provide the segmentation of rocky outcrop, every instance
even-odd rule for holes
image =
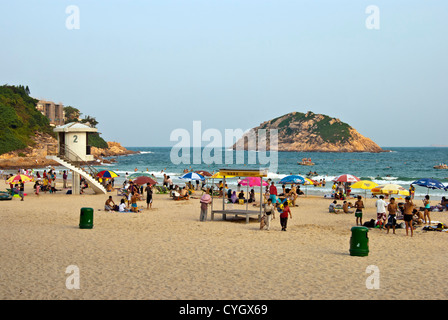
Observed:
[[[248,137],[253,136],[258,141],[258,129],[266,129],[266,149],[270,150],[275,148],[270,148],[271,142],[270,143],[269,129],[278,129],[278,151],[313,152],[381,152],[385,151],[370,139],[363,136],[353,128],[347,124],[335,118],[320,114],[315,114],[309,111],[308,113],[293,112],[277,118],[264,122],[247,133],[233,146],[233,149],[241,148],[244,144],[244,150],[250,150],[259,145],[252,143],[248,143]]]

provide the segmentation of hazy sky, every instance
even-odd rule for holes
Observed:
[[[179,127],[192,132],[192,121],[201,120],[203,129],[249,129],[265,121],[293,111],[321,113],[341,119],[382,146],[428,146],[432,144],[447,144],[448,95],[448,0],[368,0],[297,0],[293,1],[235,0],[79,1],[79,0],[3,1],[0,13],[0,84],[29,85],[33,97],[51,100],[76,107],[99,120],[99,129],[106,140],[119,142],[126,146],[171,146],[170,133]],[[379,21],[373,11],[365,12],[370,4],[379,9]],[[75,11],[66,10],[72,4],[79,10],[79,21]],[[366,28],[366,20],[372,25],[380,29]]]

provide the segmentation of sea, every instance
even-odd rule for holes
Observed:
[[[244,159],[235,151],[228,149],[222,149],[217,152],[221,157],[216,157],[214,163],[205,157],[204,149],[193,149],[177,151],[173,156],[172,147],[127,147],[127,149],[140,152],[132,155],[112,157],[117,162],[97,165],[96,170],[112,170],[120,176],[115,179],[116,184],[124,181],[127,174],[138,172],[148,172],[158,178],[158,182],[162,183],[164,174],[170,176],[174,183],[181,186],[185,185],[185,180],[180,179],[185,169],[189,171],[205,170],[211,173],[224,169],[252,169],[267,168],[269,172],[267,177],[276,182],[291,174],[306,177],[311,172],[317,174],[311,178],[317,181],[325,179],[326,183],[325,187],[318,187],[311,185],[300,187],[307,194],[326,196],[331,194],[333,179],[342,174],[351,174],[363,180],[369,180],[379,184],[391,183],[400,185],[408,189],[413,181],[422,178],[435,178],[448,187],[448,170],[432,168],[441,163],[448,163],[448,147],[382,147],[388,152],[376,153],[362,152],[358,153],[288,152],[278,152],[276,158],[268,152],[261,154],[255,151],[244,151]],[[419,199],[429,194],[432,200],[438,200],[443,196],[448,196],[447,191],[416,186],[415,198]],[[304,158],[311,159],[315,166],[302,166],[297,164]],[[226,179],[230,189],[236,188],[237,179]],[[366,191],[353,189],[352,193],[364,195]],[[179,163],[181,155],[184,159]],[[265,159],[271,159],[270,163]]]

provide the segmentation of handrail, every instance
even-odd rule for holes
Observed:
[[[73,164],[92,176],[96,180],[98,180],[97,173],[98,175],[98,171],[87,162],[81,158],[74,152],[70,148],[65,145],[59,145],[59,148],[54,149],[57,144],[47,144],[47,155],[56,155],[69,163]]]

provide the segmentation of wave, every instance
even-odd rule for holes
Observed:
[[[155,152],[151,151],[139,151],[140,154],[152,154]]]

